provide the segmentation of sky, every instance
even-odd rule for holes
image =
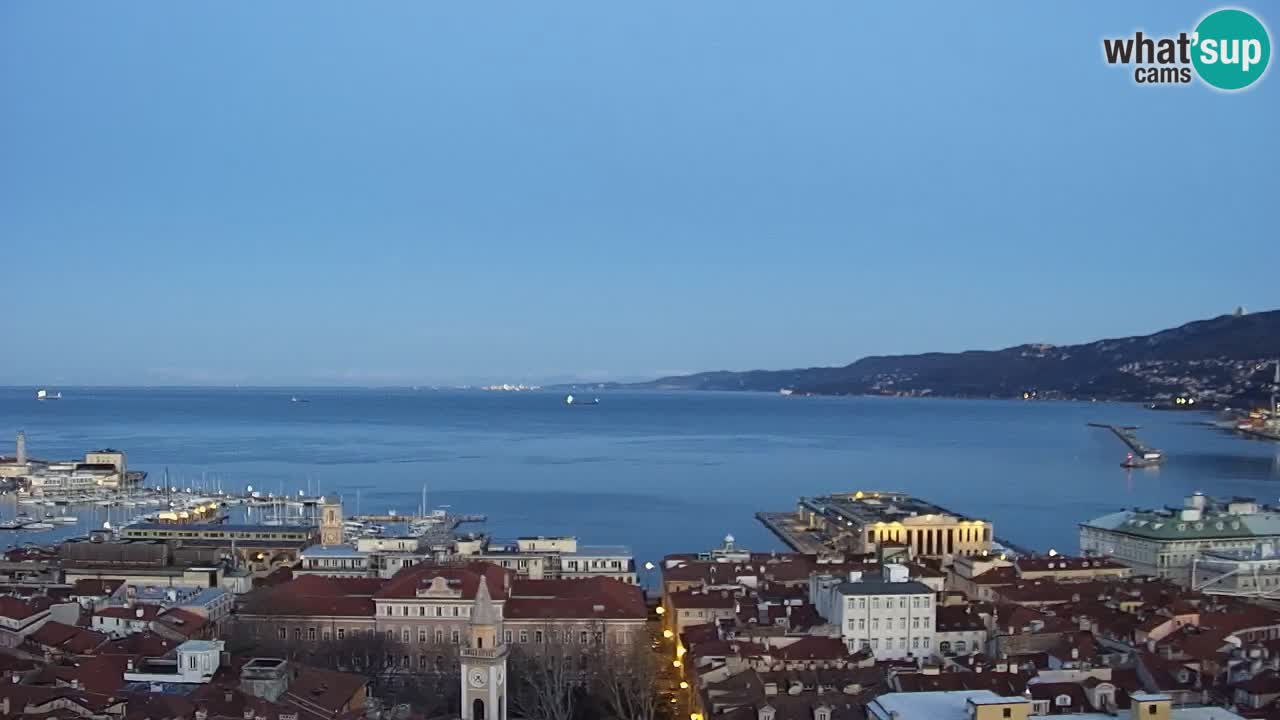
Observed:
[[[1101,38],[1189,30],[1213,6],[1202,3],[877,3],[732,0],[603,2],[101,2],[14,0],[0,4],[0,322],[0,384],[396,384],[629,379],[692,371],[844,364],[864,355],[1076,342],[1148,332],[1233,310],[1280,307],[1276,127],[1280,80],[1274,69],[1249,91],[1227,94],[1203,86],[1143,87],[1102,59]],[[1256,2],[1250,8],[1277,31],[1280,14]]]

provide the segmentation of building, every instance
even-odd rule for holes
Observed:
[[[1248,549],[1222,550],[1205,550],[1193,561],[1192,574],[1192,589],[1211,595],[1247,596],[1272,599],[1280,595],[1280,557],[1272,543],[1259,543]]]
[[[840,628],[840,634],[850,652],[869,650],[880,660],[932,656],[937,646],[934,641],[936,613],[933,590],[922,583],[909,580],[906,567],[899,565],[886,566],[883,577],[864,578],[861,573],[853,573],[846,579],[818,575],[811,579],[809,597],[820,615]]]
[[[1073,712],[1070,695],[1059,696],[1069,702],[1060,703],[1050,710],[1048,700],[1036,701],[1031,685],[1025,696],[1001,696],[989,690],[939,691],[884,694],[867,704],[866,708],[868,720],[1026,720],[1030,717],[1049,715],[1080,720],[1174,720],[1242,720],[1240,715],[1220,707],[1174,707],[1171,697],[1161,694],[1131,693],[1129,711],[1118,714],[1102,712]]]
[[[575,580],[524,580],[509,570],[487,563],[470,563],[425,563],[404,569],[392,578],[342,578],[307,575],[251,593],[236,616],[252,636],[288,643],[312,643],[352,637],[352,633],[375,632],[400,646],[402,664],[425,667],[436,653],[432,645],[462,645],[469,635],[471,616],[482,584],[500,624],[504,643],[542,643],[559,640],[582,646],[583,651],[601,642],[628,642],[644,631],[647,609],[640,588],[606,578]]]
[[[305,546],[316,540],[316,528],[311,526],[254,525],[209,523],[179,524],[149,522],[126,525],[120,529],[120,538],[125,539],[170,540],[217,540],[229,544],[233,541],[270,541],[280,543],[298,543]]]
[[[462,713],[463,720],[507,720],[507,700],[506,677],[508,645],[505,641],[501,615],[492,600],[486,583],[479,583],[470,615],[467,642],[460,650]]]
[[[1186,585],[1190,583],[1194,564],[1202,552],[1233,551],[1251,551],[1261,542],[1280,543],[1280,509],[1262,507],[1252,498],[1210,499],[1199,492],[1187,497],[1182,508],[1136,509],[1114,513],[1080,524],[1080,544],[1084,554],[1110,557],[1132,567],[1137,574],[1167,578]]]
[[[294,569],[294,575],[304,575],[311,574],[332,577],[368,577],[374,574],[370,553],[361,551],[349,545],[327,545],[322,544],[306,547],[299,553],[299,566]]]
[[[902,493],[858,491],[851,493],[799,499],[797,518],[804,527],[824,534],[833,548],[855,553],[875,553],[883,543],[899,543],[910,548],[914,556],[950,561],[953,557],[978,555],[993,550],[993,527],[990,522],[957,514],[923,500]]]
[[[171,656],[144,658],[139,664],[131,661],[128,669],[124,674],[124,680],[128,682],[153,683],[173,683],[187,685],[209,683],[218,669],[224,644],[220,641],[200,640],[189,640],[179,645]]]
[[[637,584],[637,578],[634,560],[630,547],[614,545],[582,545],[575,536],[533,536],[519,538],[509,543],[497,543],[488,538],[477,538],[470,541],[461,541],[455,544],[455,555],[459,558],[489,562],[514,571],[520,576],[532,579],[568,579],[594,577],[608,577],[630,584]]]

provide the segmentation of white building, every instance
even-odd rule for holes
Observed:
[[[637,578],[632,551],[624,546],[602,546],[580,545],[574,536],[535,537],[520,537],[513,543],[496,544],[486,539],[460,540],[455,547],[456,557],[486,561],[515,571],[518,575],[532,579],[578,579],[590,577],[608,577],[630,584],[637,584]]]
[[[299,554],[299,566],[293,570],[295,575],[319,575],[331,577],[367,577],[371,575],[371,564],[370,553],[361,551],[349,545],[312,545],[303,549]]]
[[[1192,589],[1209,594],[1258,597],[1275,599],[1280,596],[1280,555],[1276,551],[1276,546],[1270,543],[1259,543],[1250,550],[1205,550],[1193,563],[1193,582]]]
[[[1111,557],[1133,567],[1136,573],[1166,578],[1185,584],[1190,584],[1193,566],[1201,552],[1232,550],[1252,551],[1259,542],[1280,543],[1280,510],[1262,507],[1252,498],[1210,499],[1199,492],[1187,497],[1182,508],[1136,509],[1114,513],[1080,524],[1080,542],[1083,553]]]
[[[815,576],[810,579],[810,598],[820,615],[839,627],[841,636],[851,652],[869,648],[878,660],[931,656],[935,649],[935,606],[933,590],[919,582],[909,580],[907,567],[899,565],[885,565],[883,579],[864,579],[861,573],[853,572],[847,580],[830,576]]]
[[[183,643],[176,648],[172,657],[154,658],[147,658],[138,663],[131,660],[123,678],[128,682],[199,684],[209,683],[219,667],[221,654],[225,643],[221,641],[191,640]]]

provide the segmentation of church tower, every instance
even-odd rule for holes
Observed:
[[[468,643],[460,650],[462,677],[462,720],[508,720],[506,676],[508,648],[503,638],[502,622],[498,609],[492,600],[485,577],[481,575],[470,618]]]
[[[326,546],[339,545],[343,543],[343,514],[341,502],[327,498],[321,498],[320,508],[321,512],[320,533],[321,545]]]

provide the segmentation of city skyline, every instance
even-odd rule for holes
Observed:
[[[1143,3],[1116,7],[1020,6],[987,9],[935,4],[926,12],[827,3],[803,8],[715,2],[623,9],[576,3],[504,11],[391,3],[372,11],[325,3],[199,8],[155,3],[80,9],[72,18],[45,4],[9,4],[0,10],[0,96],[12,99],[0,122],[0,237],[5,238],[7,311],[0,328],[24,350],[0,357],[0,383],[11,385],[384,385],[639,380],[691,371],[843,365],[865,355],[1009,347],[1026,342],[1065,344],[1145,333],[1245,307],[1268,309],[1280,249],[1272,239],[1275,79],[1232,95],[1202,86],[1144,88],[1102,58],[1101,38],[1130,32],[1177,33],[1206,12],[1197,3]],[[909,41],[873,30],[911,23]]]

